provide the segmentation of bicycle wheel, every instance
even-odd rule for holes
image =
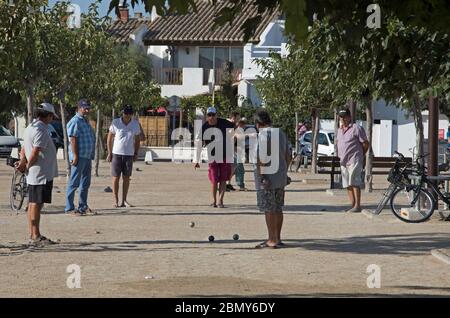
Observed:
[[[418,223],[426,221],[430,218],[434,211],[436,203],[431,194],[426,190],[421,188],[417,189],[417,188],[404,187],[396,190],[392,196],[390,201],[391,209],[394,215],[401,220],[408,223]]]
[[[15,211],[15,212],[19,212],[22,206],[24,201],[25,193],[24,184],[26,184],[26,180],[24,183],[25,175],[19,172],[20,171],[15,171],[12,179],[10,195],[10,203],[11,209]]]

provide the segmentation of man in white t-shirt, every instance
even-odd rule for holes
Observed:
[[[127,200],[127,196],[129,188],[131,174],[132,176],[133,163],[137,158],[140,145],[141,128],[138,120],[133,118],[133,110],[131,105],[125,105],[122,109],[122,117],[113,120],[109,130],[107,142],[108,152],[107,161],[112,163],[111,169],[112,175],[112,185],[114,198],[113,207],[133,207]],[[119,183],[121,174],[123,177],[123,183],[122,202],[119,206],[118,197]]]

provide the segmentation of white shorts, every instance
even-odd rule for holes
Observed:
[[[352,186],[355,187],[361,187],[362,183],[362,163],[358,162],[357,162],[347,166],[341,166],[341,170],[342,184],[343,188],[347,188]]]

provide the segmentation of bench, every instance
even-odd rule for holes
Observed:
[[[341,174],[340,167],[340,161],[339,157],[333,156],[319,156],[317,160],[318,174],[330,174],[330,189],[334,189],[334,176]],[[392,157],[374,157],[372,163],[372,175],[388,175],[390,170],[393,166],[396,159]],[[412,158],[405,158],[405,163],[408,164],[412,163]]]

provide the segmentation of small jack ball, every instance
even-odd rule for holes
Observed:
[[[190,222],[190,224],[189,224],[191,228],[195,226],[195,223],[194,222]]]
[[[239,240],[239,235],[238,234],[234,234],[233,236],[233,240]]]
[[[214,236],[210,235],[212,236],[209,236],[208,240],[211,242],[214,241],[215,237],[214,239]]]

